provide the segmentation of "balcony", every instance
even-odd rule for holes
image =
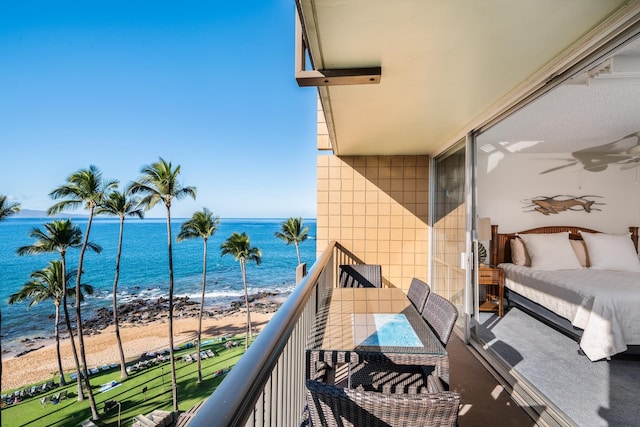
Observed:
[[[306,277],[302,280],[231,372],[214,393],[189,420],[185,419],[184,424],[190,427],[229,426],[298,426],[304,408],[305,348],[307,338],[320,304],[320,297],[328,288],[336,286],[338,266],[342,264],[353,264],[361,261],[338,243],[332,242],[317,260]],[[533,421],[513,402],[502,388],[469,351],[459,338],[454,337],[448,346],[452,362],[452,388],[461,388],[462,400],[460,425],[490,425],[495,422],[496,416],[510,420],[506,425],[533,425]],[[470,414],[474,418],[464,421],[465,414]],[[455,372],[456,367],[466,372]],[[458,384],[462,380],[464,385]]]

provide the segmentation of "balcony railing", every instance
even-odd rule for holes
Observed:
[[[242,357],[212,395],[203,405],[188,425],[192,427],[230,426],[293,426],[298,425],[304,407],[305,349],[307,337],[319,308],[320,297],[327,289],[336,285],[338,265],[361,262],[338,243],[332,242],[313,265],[308,274],[297,286]]]

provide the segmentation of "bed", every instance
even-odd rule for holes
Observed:
[[[492,225],[492,263],[501,267],[505,273],[505,292],[509,309],[515,306],[576,340],[584,354],[592,361],[607,359],[619,353],[640,353],[640,262],[638,258],[638,227],[629,227],[629,236],[615,236],[580,227],[570,226],[541,227],[516,233],[498,233],[498,225]],[[567,239],[574,256],[567,267],[561,259],[563,255],[553,254],[548,261],[552,265],[536,264],[541,253],[540,247],[536,247],[537,242],[549,238],[562,240],[563,249]],[[624,245],[626,259],[617,253],[617,248],[599,245],[602,240]],[[525,262],[520,246],[532,250],[532,257]],[[619,263],[612,267],[605,264],[608,257],[608,262]]]

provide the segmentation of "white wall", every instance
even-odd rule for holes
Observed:
[[[625,233],[629,226],[640,226],[640,171],[638,167],[622,171],[619,165],[610,165],[606,170],[599,172],[584,171],[579,164],[544,174],[540,172],[554,167],[564,165],[572,157],[568,154],[507,154],[497,151],[490,154],[480,152],[478,156],[478,213],[480,217],[490,217],[492,224],[499,224],[499,232],[515,232],[537,227],[557,225],[575,225],[610,233]],[[538,197],[551,197],[556,195],[583,196],[601,196],[588,198],[604,205],[595,205],[590,213],[583,211],[565,211],[557,214],[545,215],[537,211],[525,212],[526,200]]]

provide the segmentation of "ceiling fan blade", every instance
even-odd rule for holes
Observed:
[[[540,173],[540,174],[544,174],[552,172],[568,167],[576,165],[580,161],[572,161],[572,162],[567,164],[556,167],[549,169],[546,170]]]

